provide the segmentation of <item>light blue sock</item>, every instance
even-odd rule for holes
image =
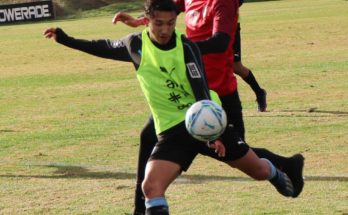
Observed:
[[[272,161],[268,161],[270,160],[263,158],[259,158],[262,160],[264,160],[268,162],[270,166],[271,170],[271,172],[268,178],[268,180],[270,180],[274,178],[277,174],[277,170],[275,166],[270,162]]]
[[[168,207],[168,205],[166,199],[163,197],[154,197],[156,198],[149,199],[145,201],[145,205],[147,209],[148,208],[159,206],[164,206]]]

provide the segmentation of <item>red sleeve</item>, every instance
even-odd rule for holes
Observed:
[[[174,1],[177,6],[179,10],[179,12],[185,12],[185,4],[184,0],[174,0]]]
[[[223,32],[228,34],[232,36],[235,29],[236,22],[238,19],[238,9],[239,5],[238,0],[215,0],[213,6],[214,15],[213,34],[217,32]]]

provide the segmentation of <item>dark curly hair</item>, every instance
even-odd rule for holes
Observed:
[[[178,14],[178,9],[176,5],[173,0],[146,0],[145,3],[145,15],[150,16],[148,17],[153,17],[155,11],[161,11],[174,12]]]

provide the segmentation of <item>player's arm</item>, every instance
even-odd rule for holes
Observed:
[[[187,72],[187,77],[190,83],[193,92],[196,99],[196,101],[208,99],[211,100],[210,93],[206,77],[205,76],[204,67],[200,52],[198,46],[194,43],[185,38],[183,38],[184,51],[185,61]],[[223,144],[220,140],[215,140],[207,143],[207,147],[211,148],[215,150],[219,157],[224,157],[226,152],[225,146]]]
[[[197,41],[196,43],[198,46],[202,54],[216,53],[220,53],[225,52],[227,48],[231,38],[230,37],[227,33],[223,32],[215,32],[214,35],[206,40],[201,41]]]
[[[135,27],[142,26],[147,24],[147,19],[143,15],[136,18],[124,12],[120,12],[116,13],[112,20],[112,23],[115,24],[118,22],[122,22],[127,25],[131,27]]]
[[[190,41],[186,38],[183,36],[184,53],[187,75],[187,77],[190,83],[193,93],[195,97],[196,101],[208,99],[211,99],[208,85],[207,80],[205,76],[203,61],[202,62],[201,55],[199,49],[196,44]]]
[[[112,20],[113,25],[114,24],[117,24],[117,22],[121,22],[131,27],[135,27],[147,25],[148,23],[148,19],[146,19],[144,14],[141,15],[135,18],[127,13],[123,12],[117,12],[114,16]],[[182,11],[184,11],[184,2],[180,0],[174,0],[178,8],[178,14]]]
[[[57,42],[68,47],[82,51],[99,57],[118,60],[122,61],[126,61],[130,62],[132,60],[128,51],[122,40],[116,40],[114,41],[105,39],[99,40],[90,40],[76,39],[67,35],[62,29],[58,28],[48,28],[44,33],[45,38],[53,38]]]
[[[197,44],[200,48],[202,54],[225,52],[231,40],[235,33],[236,29],[236,25],[238,17],[238,12],[239,2],[232,0],[216,0],[213,6],[214,16],[214,20],[212,32],[212,36],[206,40],[197,42]]]

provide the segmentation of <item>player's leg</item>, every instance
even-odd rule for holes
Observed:
[[[287,175],[274,166],[270,161],[264,158],[259,158],[247,144],[237,136],[232,127],[228,127],[225,132],[221,137],[226,149],[226,153],[225,162],[232,167],[237,168],[251,177],[257,180],[270,180],[271,184],[275,186],[279,193],[287,197],[293,196],[294,192],[294,187],[292,182]]]
[[[222,158],[217,156],[212,149],[203,148],[200,152],[201,154],[206,155],[221,161],[225,162],[232,167],[237,168],[244,172],[253,178],[259,180],[269,179],[271,183],[275,186],[280,193],[287,196],[297,197],[301,193],[303,186],[303,180],[302,176],[303,162],[299,162],[295,159],[292,158],[284,158],[283,169],[279,168],[266,158],[259,158],[256,154],[242,139],[238,137],[238,133],[235,131],[233,126],[228,126],[222,136],[220,137],[224,144],[226,149],[226,156]],[[268,157],[266,153],[264,157]],[[291,182],[289,184],[289,177]]]
[[[246,67],[240,61],[238,62],[234,62],[233,66],[234,68],[235,73],[242,77],[245,82],[251,87],[254,92],[256,96],[256,101],[258,105],[258,111],[261,112],[265,112],[267,109],[267,94],[266,90],[262,89],[259,85],[256,79],[251,70]]]
[[[233,125],[235,130],[238,134],[244,141],[245,137],[245,130],[243,116],[242,110],[242,106],[237,89],[233,94],[231,94],[224,96],[220,96],[220,99],[223,107],[226,113],[228,121],[228,124],[232,124]]]
[[[266,91],[260,87],[260,86],[250,69],[249,69],[242,64],[241,42],[240,27],[240,23],[238,23],[237,28],[237,30],[235,36],[235,40],[233,45],[234,55],[234,62],[233,67],[235,74],[239,75],[252,89],[256,95],[257,99],[258,107],[258,111],[262,112],[266,111],[267,106],[266,97]]]
[[[146,167],[145,178],[142,186],[144,194],[146,198],[146,215],[162,214],[165,215],[166,209],[168,207],[164,195],[166,190],[169,185],[182,171],[186,171],[189,167],[197,154],[197,148],[200,144],[204,145],[204,143],[197,141],[190,135],[188,133],[185,127],[185,123],[183,122],[163,132],[159,136],[159,140],[152,152]]]
[[[285,196],[297,197],[301,193],[304,184],[302,174],[304,164],[302,155],[297,155],[287,158],[277,155],[263,148],[265,152],[261,158],[243,141],[237,136],[237,134],[232,127],[227,127],[225,133],[221,137],[224,143],[226,150],[226,158],[230,159],[227,163],[231,166],[239,169],[253,178],[260,180],[267,178],[276,188],[278,192]],[[274,163],[266,158],[269,156],[281,167],[277,167]],[[278,161],[282,158],[282,162]]]
[[[223,158],[216,158],[225,162],[232,167],[237,168],[256,180],[264,180],[268,179],[276,188],[282,195],[287,196],[292,196],[294,192],[293,184],[286,174],[285,174],[278,169],[268,160],[264,158],[259,158],[253,151],[238,135],[233,126],[228,126],[225,131],[221,138],[225,146],[226,150],[226,156]]]
[[[240,170],[251,177],[257,180],[270,180],[271,184],[275,186],[279,193],[287,197],[294,196],[294,187],[292,182],[287,175],[275,167],[269,160],[262,158],[260,159],[250,148],[247,153],[241,158],[237,160],[225,162],[229,165]]]
[[[137,172],[136,185],[135,195],[134,202],[134,207],[133,215],[145,215],[145,198],[142,190],[141,185],[144,179],[145,171],[146,164],[157,141],[157,137],[155,131],[153,119],[151,116],[148,121],[145,125],[141,132],[140,137],[140,142],[138,162]]]
[[[270,162],[271,166],[275,165],[274,166],[277,170],[278,175],[282,176],[282,173],[285,173],[286,175],[291,181],[293,185],[293,190],[291,195],[292,197],[296,197],[301,193],[304,186],[303,175],[304,159],[303,155],[299,154],[295,154],[294,156],[290,157],[284,157],[274,153],[266,149],[260,148],[251,148],[257,156],[257,158],[261,158],[261,160],[264,159]],[[270,179],[271,183],[275,181]],[[282,191],[277,190],[280,192]]]
[[[165,196],[165,192],[169,185],[180,175],[181,171],[181,167],[177,164],[173,162],[164,160],[152,160],[147,163],[146,169],[145,178],[143,182],[143,191],[145,195],[146,199],[145,203],[146,207],[146,215],[169,215],[168,205]]]
[[[232,94],[220,97],[221,103],[222,101],[222,106],[226,112],[228,123],[233,125],[235,131],[238,133],[239,137],[245,140],[245,130],[241,103],[238,92],[237,90]],[[264,148],[252,148],[255,153],[256,153],[258,157],[263,158],[265,158],[271,161],[277,168],[282,169],[287,163],[289,158],[276,154]]]

